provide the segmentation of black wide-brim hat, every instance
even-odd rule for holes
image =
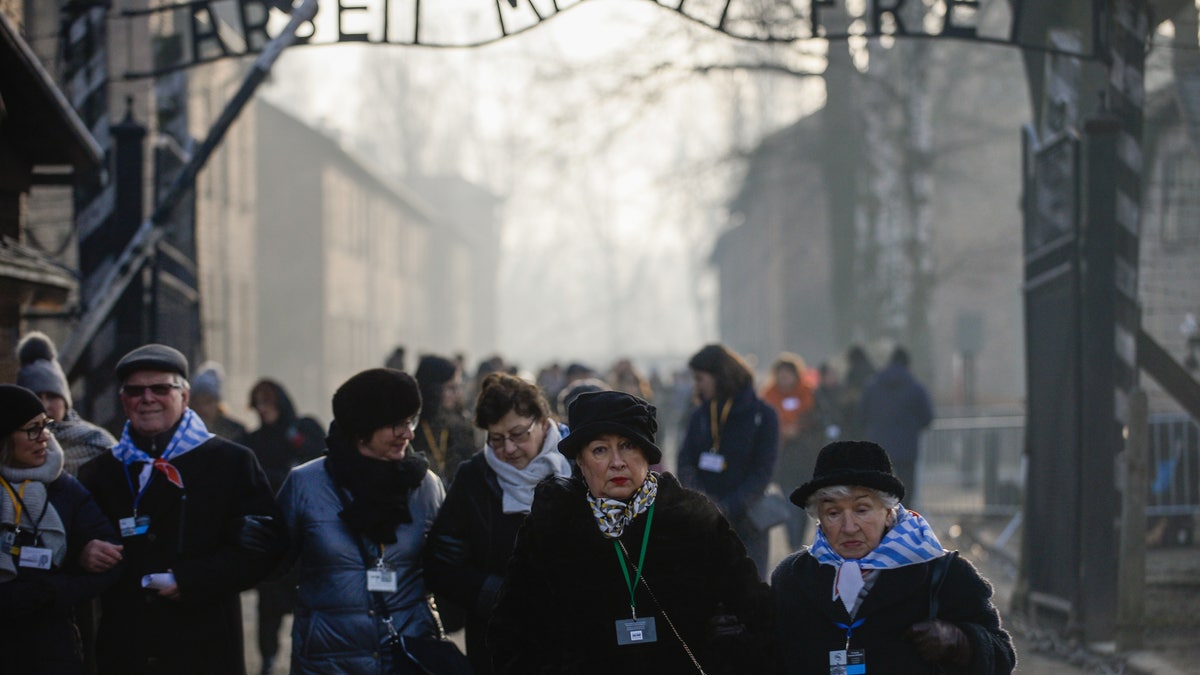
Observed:
[[[658,426],[655,407],[642,399],[627,393],[616,391],[583,392],[572,401],[568,409],[568,425],[571,433],[557,444],[559,451],[569,459],[574,460],[578,452],[590,441],[603,434],[614,434],[626,437],[641,447],[649,464],[661,463],[662,454],[654,439]]]
[[[808,501],[815,492],[825,487],[841,485],[848,486],[858,486],[875,489],[894,495],[901,500],[905,497],[905,485],[895,476],[890,458],[885,450],[878,444],[867,441],[838,441],[826,445],[819,453],[811,480],[797,488],[790,494],[790,500],[799,507],[806,508]]]

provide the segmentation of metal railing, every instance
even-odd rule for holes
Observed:
[[[962,515],[997,516],[1015,516],[1021,509],[1024,484],[1023,442],[1025,418],[1018,414],[936,419],[924,435],[917,473],[919,503],[912,506],[922,512]],[[1200,423],[1184,413],[1158,413],[1149,415],[1149,447],[1147,516],[1182,516],[1200,514]]]

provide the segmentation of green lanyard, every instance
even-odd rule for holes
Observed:
[[[630,595],[630,602],[632,617],[636,621],[635,594],[636,586],[641,580],[644,563],[654,512],[654,504],[652,503],[649,508],[646,527],[644,532],[642,545],[636,570],[636,577],[631,580],[627,565],[626,559],[617,540],[613,541],[614,549],[618,558]]]

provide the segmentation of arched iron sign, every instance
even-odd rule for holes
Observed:
[[[1040,45],[1024,43],[1019,36],[1024,0],[793,0],[765,4],[754,0],[647,0],[653,4],[688,21],[739,39],[762,43],[789,44],[813,39],[842,40],[877,37],[950,38],[1039,49]],[[484,46],[527,31],[588,0],[320,0],[317,14],[299,30],[296,45],[350,43],[455,48]],[[289,20],[287,0],[189,0],[141,10],[124,10],[124,18],[159,17],[174,30],[160,36],[172,49],[161,50],[154,70],[125,72],[126,79],[153,77],[224,58],[247,56],[260,52]],[[1092,58],[1092,53],[1073,53],[1080,58]]]

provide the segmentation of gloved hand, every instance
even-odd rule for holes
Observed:
[[[722,603],[718,603],[715,614],[708,620],[708,635],[709,639],[734,638],[742,636],[746,630],[745,626],[735,614],[729,612]]]
[[[469,546],[465,540],[447,535],[437,535],[432,542],[434,558],[439,562],[449,565],[462,565],[466,563],[469,551]]]
[[[952,623],[938,619],[917,622],[906,631],[906,637],[913,642],[919,654],[925,659],[934,663],[948,663],[960,666],[968,665],[971,657],[971,646],[965,633]]]
[[[235,536],[235,542],[238,547],[244,550],[256,553],[266,553],[271,549],[277,538],[277,534],[271,524],[274,520],[272,516],[258,515],[246,515],[235,521],[238,523]]]

